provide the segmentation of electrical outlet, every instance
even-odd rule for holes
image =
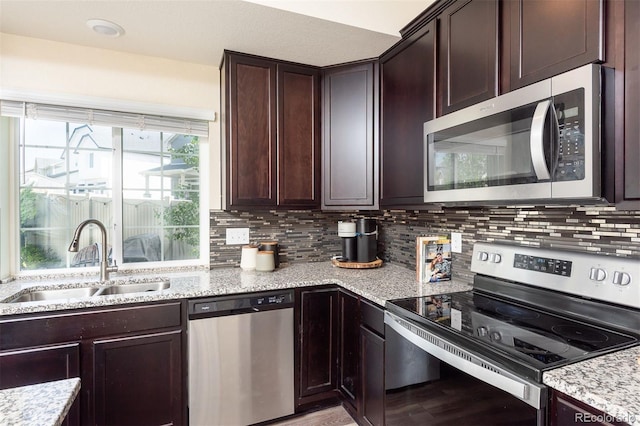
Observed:
[[[451,251],[457,253],[461,253],[462,251],[462,234],[460,233],[452,232],[451,235]]]
[[[249,244],[250,240],[249,239],[249,228],[226,228],[226,244],[230,245]]]

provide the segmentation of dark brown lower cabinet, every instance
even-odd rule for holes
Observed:
[[[338,396],[337,391],[338,331],[338,296],[339,292],[335,286],[310,289],[300,289],[296,291],[295,323],[297,328],[295,367],[295,392],[297,396],[296,407],[300,410],[323,404],[328,400],[337,400]]]
[[[617,419],[598,410],[588,405],[574,399],[558,391],[552,390],[551,395],[551,402],[549,420],[550,426],[560,426],[583,425],[587,424],[597,426],[613,426],[611,425],[621,426],[628,425],[621,419]]]
[[[144,424],[171,425],[180,423],[182,408],[181,330],[176,330],[171,332],[93,341],[94,374],[94,391],[95,425],[140,425]]]
[[[385,354],[384,309],[363,299],[360,306],[362,319],[360,329],[360,384],[358,416],[362,424],[381,426],[385,424]]]
[[[67,425],[138,425],[147,424],[180,425],[186,422],[186,406],[184,398],[186,390],[186,370],[184,360],[185,301],[173,301],[164,303],[113,306],[114,307],[0,317],[0,389],[73,377],[81,377],[80,392],[67,418]]]
[[[46,382],[66,379],[80,376],[80,345],[77,341],[67,344],[11,350],[0,352],[0,389],[4,389],[30,385]],[[80,424],[80,405],[76,398],[63,424],[68,426]]]
[[[385,342],[384,338],[378,335],[362,325],[360,332],[361,356],[362,380],[359,415],[366,424],[375,425],[384,425],[384,400],[385,396],[384,377],[384,354]]]
[[[310,409],[335,404],[341,401],[346,410],[361,424],[384,425],[385,384],[384,380],[385,366],[384,309],[348,291],[332,286],[320,288],[296,290],[296,308],[295,313],[298,339],[296,339],[296,411],[301,412]]]
[[[352,412],[357,411],[357,392],[359,388],[359,346],[360,348],[359,329],[360,321],[359,300],[357,296],[340,289],[339,298],[340,319],[339,317],[340,328],[339,341],[338,386],[344,400],[345,404],[349,404]]]

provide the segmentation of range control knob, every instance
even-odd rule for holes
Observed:
[[[491,340],[495,342],[500,342],[502,339],[501,333],[496,331],[492,331],[490,335]]]
[[[489,256],[487,252],[478,252],[477,258],[481,261],[487,261]]]
[[[501,255],[496,253],[491,253],[489,256],[489,261],[493,263],[500,263],[501,261]]]
[[[603,281],[606,279],[607,275],[606,270],[599,268],[592,267],[590,271],[589,277],[591,280],[598,281]]]
[[[624,286],[629,285],[631,282],[631,276],[629,273],[616,271],[615,273],[614,271],[613,282],[614,284]]]
[[[484,337],[487,336],[488,332],[487,328],[484,326],[480,326],[477,328],[477,332],[480,337]]]

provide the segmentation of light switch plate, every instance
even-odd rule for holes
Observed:
[[[462,234],[460,233],[452,232],[451,235],[451,248],[452,252],[459,253],[463,252],[462,251]]]
[[[226,228],[226,245],[232,245],[249,244],[249,228]]]

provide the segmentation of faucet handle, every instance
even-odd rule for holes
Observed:
[[[112,265],[107,267],[108,271],[111,272],[117,272],[118,268],[118,266],[115,258],[112,260],[113,264]]]

